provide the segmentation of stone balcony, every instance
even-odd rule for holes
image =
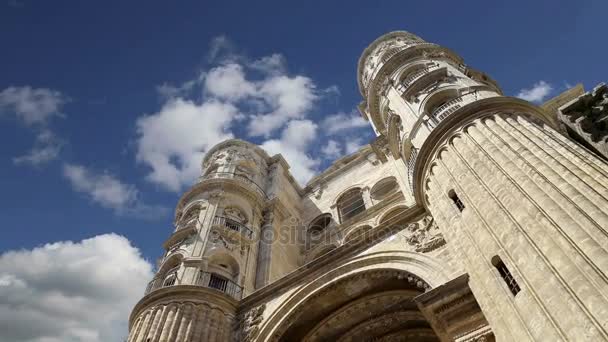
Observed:
[[[213,273],[203,271],[199,271],[199,274],[194,284],[184,284],[180,282],[177,276],[171,277],[170,274],[176,274],[180,267],[178,266],[168,271],[164,279],[156,278],[149,282],[145,292],[146,295],[159,289],[183,285],[198,286],[216,290],[226,294],[236,300],[241,300],[243,292],[243,288],[233,281],[231,280]]]

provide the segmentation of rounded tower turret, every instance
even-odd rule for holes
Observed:
[[[232,339],[235,317],[239,301],[255,289],[258,244],[254,243],[263,224],[262,212],[266,201],[266,192],[269,155],[256,145],[239,140],[229,140],[217,145],[207,153],[202,165],[202,174],[198,182],[179,199],[175,215],[175,229],[163,245],[165,252],[158,262],[158,269],[145,294],[131,313],[129,342],[184,341],[226,341]]]

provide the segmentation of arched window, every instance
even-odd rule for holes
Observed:
[[[327,238],[330,236],[322,234],[326,229],[333,221],[331,214],[326,213],[319,216],[313,220],[310,224],[308,228],[307,233],[306,245],[307,249],[317,245],[322,242],[323,238]]]
[[[338,209],[340,217],[340,221],[343,222],[347,220],[364,211],[365,211],[365,203],[362,196],[362,190],[358,187],[347,192],[341,196],[337,202]]]
[[[313,220],[309,226],[308,231],[310,233],[314,235],[316,235],[320,233],[326,229],[331,223],[332,222],[332,218],[331,214],[322,214]]]
[[[450,190],[448,193],[448,197],[452,200],[454,204],[458,209],[461,213],[464,210],[465,206],[464,204],[455,192],[454,190]]]
[[[378,201],[382,200],[392,194],[398,191],[398,185],[394,177],[390,177],[383,179],[376,183],[372,188],[370,194],[372,199]]]
[[[494,256],[491,261],[495,268],[497,269],[503,280],[507,285],[514,296],[516,296],[521,290],[517,282],[510,272],[506,265],[504,263],[499,256]]]
[[[233,281],[237,281],[239,273],[239,265],[237,261],[231,255],[227,253],[220,252],[214,254],[209,257],[208,262],[208,271]]]

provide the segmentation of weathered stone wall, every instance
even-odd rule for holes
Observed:
[[[573,340],[597,341],[606,339],[608,316],[608,283],[605,275],[608,271],[608,235],[605,229],[608,225],[608,166],[551,128],[534,123],[524,116],[504,113],[477,120],[452,134],[438,150],[437,156],[431,162],[425,184],[429,207],[448,241],[461,257],[460,261],[471,277],[470,285],[499,340]],[[515,297],[490,261],[495,255],[500,256],[522,289]],[[448,195],[453,190],[465,206],[462,212]]]

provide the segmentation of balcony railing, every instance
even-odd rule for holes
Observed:
[[[200,271],[195,283],[192,285],[215,289],[225,293],[237,300],[242,299],[242,287],[237,284],[233,281],[213,273]],[[144,294],[148,294],[161,288],[181,285],[177,283],[176,271],[172,274],[167,272],[167,276],[163,278],[155,278],[149,283]],[[192,284],[184,284],[188,286]]]
[[[403,90],[407,90],[406,89],[417,80],[426,74],[435,69],[439,68],[439,65],[432,65],[425,67],[416,71],[401,82],[401,84],[403,88]]]
[[[145,291],[145,295],[155,290],[165,287],[176,285],[177,279],[177,272],[180,267],[179,265],[175,267],[164,273],[164,277],[158,277],[153,279],[149,282]]]
[[[235,220],[226,217],[220,216],[215,216],[213,222],[214,225],[222,226],[226,228],[239,233],[246,237],[246,238],[251,239],[253,231],[243,224]]]
[[[437,121],[441,121],[453,113],[462,106],[463,101],[463,97],[461,96],[450,100],[443,104],[433,111],[432,115]]]
[[[198,277],[196,281],[196,285],[215,289],[225,293],[237,300],[240,300],[242,297],[242,287],[237,284],[233,281],[213,273],[208,272],[200,271]]]
[[[245,175],[236,173],[228,172],[214,172],[200,177],[199,182],[209,179],[223,178],[232,179],[236,179],[249,185],[255,191],[259,193],[262,197],[267,198],[266,194],[262,187]]]

